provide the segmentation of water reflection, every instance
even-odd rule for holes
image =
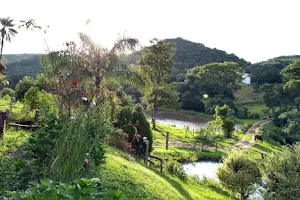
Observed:
[[[200,178],[201,179],[205,177],[211,179],[215,181],[218,181],[216,174],[218,167],[222,165],[222,163],[214,162],[203,161],[199,162],[196,162],[183,164],[183,166],[185,173],[191,176],[196,176]]]
[[[201,127],[205,127],[207,123],[207,122],[203,117],[195,115],[190,115],[181,113],[167,112],[161,112],[157,114],[156,121],[159,123],[166,125],[174,125],[179,128],[183,128],[187,126],[189,126],[190,130],[194,129],[195,130],[199,129]]]

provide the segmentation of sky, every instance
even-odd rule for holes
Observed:
[[[32,31],[24,29],[18,29],[19,33],[10,43],[5,43],[3,54],[14,53],[43,53],[47,50],[53,50],[62,49],[65,41],[77,41],[79,31],[88,34],[96,42],[106,47],[110,47],[119,36],[124,34],[131,37],[136,37],[143,46],[149,45],[149,40],[155,38],[161,39],[181,37],[191,41],[201,43],[208,47],[220,49],[229,53],[233,53],[242,58],[253,63],[279,56],[300,54],[300,27],[299,23],[300,15],[299,9],[300,5],[300,0],[50,0],[2,0],[0,17],[12,17],[18,25],[20,20],[35,19],[36,23],[46,29],[46,34],[42,31]],[[91,22],[86,25],[88,18]]]

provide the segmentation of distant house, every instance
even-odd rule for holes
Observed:
[[[6,71],[7,67],[3,64],[0,62],[0,72],[3,73],[5,69]]]
[[[251,84],[251,78],[250,74],[246,73],[244,73],[242,77],[242,82],[248,85]]]

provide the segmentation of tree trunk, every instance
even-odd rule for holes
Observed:
[[[99,93],[100,93],[98,89],[99,89],[101,82],[101,78],[97,76],[95,78],[96,95],[96,105],[98,105],[99,97]]]
[[[155,131],[156,129],[156,122],[157,108],[154,108],[152,114],[152,126]]]
[[[153,106],[152,119],[152,126],[155,131],[156,129],[156,117],[158,109],[157,104],[157,98],[158,97],[154,96]]]
[[[2,36],[1,39],[1,44],[0,57],[0,62],[2,60],[2,56],[4,43],[4,36]]]
[[[240,196],[241,196],[240,199],[243,200],[247,200],[248,198],[250,196],[244,193],[241,193]]]

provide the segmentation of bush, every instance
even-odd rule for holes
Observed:
[[[99,165],[104,160],[104,151],[101,145],[104,141],[105,136],[111,133],[112,126],[109,120],[108,114],[106,107],[90,109],[87,114],[83,114],[78,116],[71,121],[67,120],[62,125],[60,130],[57,130],[57,136],[52,151],[50,151],[50,162],[45,165],[45,176],[55,181],[69,182],[75,179],[85,177],[95,169],[92,167]]]
[[[33,87],[30,87],[28,91],[25,92],[24,99],[25,105],[31,110],[39,109],[43,111],[45,109],[50,109],[49,107],[53,106],[55,104],[55,100],[53,95],[51,94],[40,91],[38,87]]]
[[[167,171],[169,173],[176,176],[182,180],[186,180],[187,178],[187,176],[183,169],[183,168],[182,164],[181,164],[175,160],[172,160],[168,161],[165,167],[165,168]]]
[[[260,115],[257,113],[249,113],[249,115],[248,115],[250,119],[260,119]]]
[[[148,121],[145,113],[141,104],[135,104],[134,108],[127,106],[122,108],[119,113],[118,121],[117,126],[120,128],[125,125],[130,124],[135,124],[136,127],[139,134],[143,137],[147,137],[149,141],[149,151],[151,152],[153,148],[152,149],[153,137],[149,121]],[[122,130],[128,134],[129,141],[133,141],[133,138],[135,133],[132,127],[129,126],[124,128]],[[120,136],[114,136],[117,138]]]
[[[234,151],[229,153],[227,157],[224,159],[223,166],[219,168],[217,172],[217,176],[220,181],[221,185],[228,190],[234,193],[238,193],[242,200],[248,199],[250,195],[254,192],[256,188],[256,184],[260,182],[261,176],[260,171],[258,167],[258,164],[247,155],[246,152],[240,151]]]
[[[132,151],[131,144],[129,142],[129,137],[127,133],[123,132],[123,130],[119,129],[118,129],[115,131],[110,135],[106,138],[108,144],[124,151],[127,152],[131,153]]]
[[[22,190],[27,188],[29,182],[39,178],[40,176],[40,172],[39,174],[38,169],[35,164],[35,161],[29,161],[7,157],[1,157],[0,160],[0,195],[4,193],[5,190],[9,190],[13,191],[18,190]]]
[[[91,179],[87,179],[83,179],[75,180],[70,184],[58,183],[48,179],[39,181],[41,183],[32,183],[32,185],[27,191],[23,192],[6,192],[9,193],[5,196],[10,200],[24,200],[41,199],[39,200],[54,199],[66,200],[73,199],[83,199],[88,200],[97,199],[101,199],[102,196],[101,193],[102,188],[101,187],[100,180],[96,178]],[[0,198],[8,199],[4,197],[0,197]]]
[[[26,76],[16,85],[15,90],[15,95],[17,100],[23,100],[25,94],[27,90],[29,90],[30,87],[34,86],[34,81],[29,77]]]
[[[266,159],[263,163],[262,169],[263,173],[263,179],[267,186],[267,191],[268,199],[298,199],[300,195],[299,173],[300,169],[300,147],[294,148],[293,149],[285,147],[282,151],[279,151],[275,153],[271,153]]]
[[[138,128],[137,126],[138,131],[141,135],[143,137],[147,137],[147,138],[149,141],[149,152],[151,152],[153,148],[152,146],[153,142],[153,136],[151,130],[150,124],[144,112],[143,108],[141,104],[136,104],[133,111],[132,116],[132,123],[134,123],[138,122]]]
[[[13,89],[9,88],[3,88],[1,92],[0,93],[0,97],[5,97],[3,96],[7,95],[11,97],[14,97],[15,95],[15,91]]]
[[[241,130],[245,133],[247,132],[247,130],[252,126],[247,123],[244,123],[242,126]]]

